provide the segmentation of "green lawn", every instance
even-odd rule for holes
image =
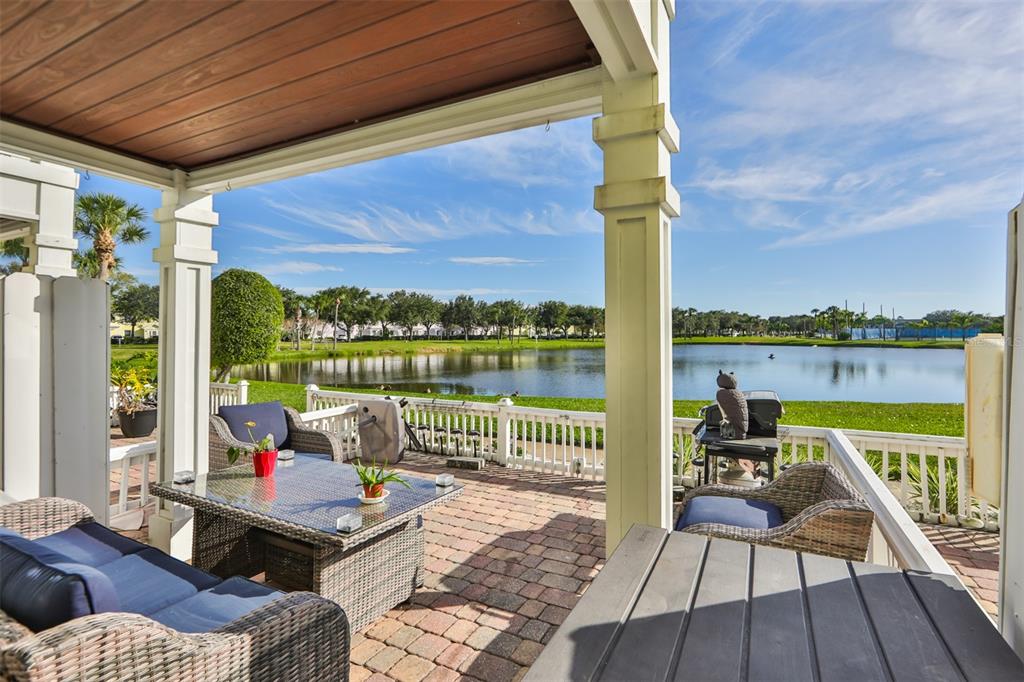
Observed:
[[[961,404],[840,402],[836,401],[787,401],[785,405],[786,413],[782,423],[798,425],[956,436],[963,436],[963,409]],[[250,381],[249,397],[251,402],[278,400],[299,410],[305,410],[305,390],[303,385]],[[517,405],[558,409],[604,412],[604,400],[591,398],[559,398],[521,396],[515,399]],[[495,396],[474,396],[402,393],[402,395],[482,402],[496,402]],[[705,401],[674,401],[674,415],[694,417]],[[362,389],[339,389],[376,394],[384,392]]]

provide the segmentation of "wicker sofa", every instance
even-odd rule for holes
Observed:
[[[865,559],[874,517],[871,510],[838,469],[825,462],[808,462],[794,465],[780,474],[776,480],[760,488],[749,488],[725,485],[705,485],[689,491],[675,529],[687,532],[861,561]]]
[[[202,680],[207,681],[348,680],[349,626],[343,609],[333,602],[306,591],[284,594],[247,581],[245,596],[259,595],[254,599],[238,598],[223,586],[240,578],[221,581],[155,550],[117,535],[93,522],[90,511],[80,503],[60,498],[42,498],[0,506],[0,553],[6,569],[0,576],[0,606],[10,609],[17,604],[28,622],[42,617],[43,604],[51,608],[55,599],[41,596],[46,590],[26,590],[15,583],[16,574],[26,575],[20,564],[29,562],[18,548],[49,538],[43,551],[54,557],[54,548],[67,548],[70,553],[50,577],[58,581],[71,574],[71,581],[102,572],[124,598],[123,611],[93,612],[47,627],[35,632],[11,614],[0,610],[0,679],[20,681],[94,680],[99,682],[129,680],[164,682],[175,680]],[[75,563],[90,552],[98,555],[124,551],[123,559],[144,553],[148,571],[167,568],[180,575],[205,577],[219,585],[192,595],[202,601],[205,592],[215,593],[192,619],[191,631],[182,631],[159,621],[182,622],[182,607],[175,603],[150,616],[128,611],[141,600],[168,599],[170,593],[117,584],[118,570]],[[207,630],[194,624],[219,617],[234,619]],[[95,586],[84,589],[90,605],[98,603]],[[44,565],[35,572],[51,570]]]
[[[209,425],[209,469],[214,470],[230,467],[227,454],[230,447],[251,448],[252,444],[248,440],[243,422],[251,418],[258,424],[251,430],[258,439],[267,433],[273,433],[278,448],[289,448],[300,454],[317,456],[335,461],[345,461],[345,450],[340,439],[335,434],[315,429],[305,425],[297,410],[283,406],[278,401],[221,407],[217,415],[211,415]]]

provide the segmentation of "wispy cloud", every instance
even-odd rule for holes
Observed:
[[[432,241],[449,240],[485,234],[523,233],[539,235],[553,235],[601,231],[600,217],[589,209],[570,209],[551,201],[536,209],[525,209],[519,212],[508,212],[486,207],[459,205],[415,212],[380,203],[365,202],[350,210],[342,210],[323,204],[321,200],[310,198],[286,203],[272,199],[265,200],[270,208],[293,220],[342,233],[352,238],[372,242],[393,243],[420,243]]]
[[[539,263],[543,261],[501,256],[473,256],[471,257],[452,257],[448,259],[451,263],[473,265],[496,266],[504,266],[523,265]]]
[[[688,186],[705,190],[711,193],[731,196],[742,199],[781,201],[806,201],[814,199],[817,191],[826,185],[828,177],[816,169],[806,167],[798,160],[794,159],[788,162],[782,162],[772,165],[744,166],[735,170],[725,170],[709,165],[690,182]]]
[[[447,169],[474,180],[483,179],[526,188],[541,185],[563,186],[577,183],[581,177],[599,179],[602,161],[599,150],[592,140],[589,119],[581,119],[478,138],[443,147],[434,152]]]
[[[304,236],[295,232],[276,227],[250,223],[239,223],[235,224],[224,225],[229,229],[234,229],[241,232],[254,232],[268,236],[282,241],[293,242],[302,242],[307,240]]]
[[[268,275],[297,274],[303,275],[324,272],[342,272],[344,268],[308,261],[301,261],[291,260],[266,264],[259,267],[259,271]]]
[[[311,243],[298,245],[285,245],[274,247],[249,247],[254,250],[266,253],[283,253],[324,254],[378,254],[382,255],[401,254],[415,252],[413,248],[380,243]]]

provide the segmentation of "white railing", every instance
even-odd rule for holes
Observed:
[[[117,502],[111,506],[110,513],[112,517],[135,508],[147,506],[149,499],[150,470],[149,463],[156,454],[156,440],[151,440],[146,442],[110,448],[109,453],[110,468],[119,467],[121,473],[117,491],[118,495]],[[248,404],[248,381],[242,380],[237,383],[210,383],[209,413],[214,415],[221,406]],[[140,482],[140,495],[138,499],[129,500],[130,476],[133,467],[138,467]],[[111,404],[112,424],[116,424],[117,389],[111,386]]]
[[[478,454],[486,459],[524,470],[582,476],[603,481],[605,414],[515,406],[506,398],[500,404],[410,397],[404,415],[427,451],[448,454]],[[969,463],[964,438],[856,430],[841,430],[914,520],[951,525],[983,525],[990,529],[998,529],[998,511],[970,496]],[[777,462],[778,466],[807,461],[824,461],[828,448],[828,427],[780,426],[781,449]],[[693,430],[700,422],[699,418],[673,418],[674,484],[690,486],[695,479]],[[359,400],[374,399],[372,394],[322,390],[314,385],[306,386],[308,412],[356,404]],[[356,443],[358,435],[351,430],[346,432]]]
[[[825,459],[840,469],[851,483],[862,495],[875,516],[868,552],[868,562],[907,569],[954,575],[953,571],[901,505],[847,436],[841,430],[827,430],[824,446]]]

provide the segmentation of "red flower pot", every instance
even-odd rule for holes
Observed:
[[[267,477],[272,476],[276,465],[278,450],[272,450],[253,453],[253,464],[256,477]]]
[[[373,485],[363,485],[364,495],[365,499],[370,499],[379,497],[383,494],[384,486],[383,484],[375,484]]]

